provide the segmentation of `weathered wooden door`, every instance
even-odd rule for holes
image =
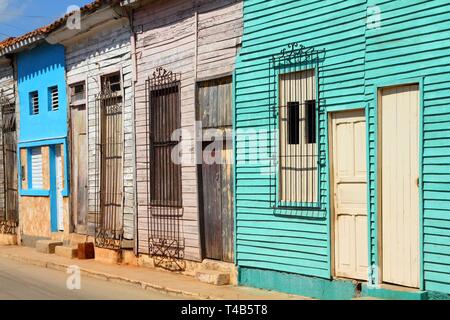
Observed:
[[[4,173],[4,216],[0,218],[12,222],[16,224],[18,220],[18,183],[17,160],[17,138],[15,114],[15,108],[14,104],[10,104],[3,106],[2,115],[3,149],[4,161],[3,165]]]
[[[335,276],[363,280],[368,280],[368,240],[367,199],[366,130],[366,123],[364,110],[353,111],[333,113],[331,118],[332,128],[332,140],[331,147],[332,161],[334,213],[334,250]]]
[[[88,181],[87,158],[88,149],[87,144],[86,119],[86,109],[85,104],[71,108],[71,153],[72,161],[71,165],[72,171],[71,187],[72,201],[71,205],[72,209],[72,222],[75,228],[75,232],[81,234],[87,234],[87,216],[88,194]]]
[[[203,161],[200,172],[200,188],[202,208],[202,226],[203,249],[205,258],[230,262],[234,260],[234,224],[233,201],[232,154],[231,140],[227,140],[231,126],[231,106],[232,86],[231,77],[203,82],[198,84],[198,92],[197,119],[202,122],[203,134],[209,138],[204,138]],[[213,147],[210,140],[211,135],[215,136]],[[205,159],[215,159],[212,161],[205,161]]]
[[[382,276],[383,282],[418,288],[420,279],[419,214],[419,89],[417,85],[410,85],[383,89],[381,94],[381,122],[380,126],[381,142],[380,150],[381,158],[381,200],[382,248]]]
[[[234,228],[233,205],[232,187],[233,183],[231,161],[232,151],[231,146],[226,146],[220,151],[204,151],[203,156],[212,158],[217,157],[219,153],[222,160],[212,164],[202,164],[203,210],[204,240],[205,257],[211,259],[229,262],[233,262],[233,240]]]

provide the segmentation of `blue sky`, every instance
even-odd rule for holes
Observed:
[[[45,25],[53,21],[62,16],[66,13],[68,7],[72,5],[82,6],[88,3],[92,2],[92,0],[0,0],[0,41],[10,36],[18,36]]]

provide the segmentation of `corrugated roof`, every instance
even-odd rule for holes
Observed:
[[[27,44],[32,43],[39,40],[43,38],[48,34],[62,26],[66,23],[71,14],[68,14],[46,26],[37,29],[18,37],[10,38],[0,42],[0,55],[4,54],[7,49],[16,46],[20,47]],[[80,8],[81,14],[92,13],[105,4],[110,4],[118,2],[118,0],[96,0]]]

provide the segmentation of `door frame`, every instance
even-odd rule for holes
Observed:
[[[334,187],[334,169],[333,152],[332,148],[333,146],[332,115],[336,113],[342,113],[360,110],[364,112],[366,124],[366,154],[368,154],[368,148],[369,144],[368,139],[368,119],[367,108],[363,107],[350,107],[352,108],[333,109],[327,110],[326,114],[327,124],[327,161],[329,165],[327,170],[328,177],[329,191],[328,195],[329,203],[329,212],[328,216],[329,226],[329,240],[330,272],[332,279],[343,278],[336,275],[336,260],[335,243],[336,245],[335,236],[335,214]],[[369,269],[370,267],[370,215],[369,190],[370,192],[369,183],[369,156],[366,160],[367,182],[366,180],[367,188],[367,200],[368,212],[367,216],[368,220],[368,226],[369,246],[368,250],[369,262]]]
[[[379,82],[374,85],[374,104],[375,110],[374,114],[375,120],[375,170],[376,174],[375,199],[376,210],[375,215],[375,234],[376,239],[375,252],[369,251],[369,258],[374,254],[376,270],[374,270],[374,285],[383,285],[382,268],[382,194],[381,190],[382,182],[381,176],[382,170],[381,163],[382,159],[381,150],[381,114],[382,110],[381,103],[381,94],[382,90],[391,87],[397,87],[411,85],[418,85],[419,89],[419,103],[418,107],[419,123],[419,152],[418,156],[419,170],[418,174],[419,178],[419,257],[419,289],[424,291],[424,229],[423,222],[424,214],[423,201],[424,197],[423,178],[423,163],[424,145],[423,141],[424,123],[424,77],[407,78],[389,81],[385,81]]]

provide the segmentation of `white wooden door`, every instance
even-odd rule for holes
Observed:
[[[63,194],[62,196],[63,188],[63,169],[61,151],[61,146],[56,146],[55,150],[56,170],[56,188],[57,194],[56,198],[57,202],[57,208],[58,226],[58,230],[60,231],[64,231],[63,207]]]
[[[361,280],[368,280],[368,234],[367,203],[366,134],[365,110],[346,111],[332,114],[331,122],[332,126],[332,142],[331,146],[333,182],[334,206],[334,253],[335,275],[339,277],[343,277]]]
[[[419,218],[419,85],[411,85],[382,89],[381,94],[381,185],[382,263],[382,276],[383,282],[418,288],[420,279]]]

